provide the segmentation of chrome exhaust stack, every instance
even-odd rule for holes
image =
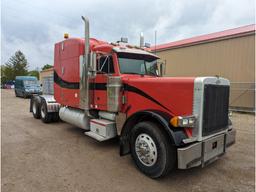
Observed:
[[[89,19],[82,16],[82,20],[84,21],[84,25],[85,29],[84,33],[85,43],[83,61],[82,66],[80,66],[80,107],[85,110],[85,113],[89,114],[89,74],[90,58],[89,47],[90,49],[89,34]]]
[[[141,48],[144,47],[144,36],[142,32],[141,31],[140,38],[140,46]]]

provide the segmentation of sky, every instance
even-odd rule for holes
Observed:
[[[155,31],[157,31],[157,44],[161,44],[205,34],[238,27],[255,23],[255,7],[254,0],[110,0],[106,1],[100,0],[43,0],[39,1],[35,0],[1,0],[1,64],[4,64],[17,50],[21,50],[25,55],[28,60],[30,70],[38,69],[47,64],[53,64],[54,48],[55,43],[63,40],[63,33],[69,33],[70,37],[83,37],[84,29],[83,23],[81,17],[83,15],[88,17],[90,21],[90,36],[102,40],[110,42],[115,42],[122,37],[127,37],[130,44],[139,45],[139,37],[141,32],[143,32],[145,41],[154,46],[155,40]]]

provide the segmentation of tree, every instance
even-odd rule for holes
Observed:
[[[5,74],[5,66],[3,65],[0,66],[1,70],[1,85],[3,85],[7,80],[7,78]]]
[[[44,70],[54,67],[52,65],[48,64],[47,64],[43,66],[42,69],[43,70]]]
[[[33,71],[29,71],[28,74],[29,76],[33,76],[37,77],[38,80],[39,78],[39,72],[36,70],[31,70]]]
[[[10,58],[7,62],[3,68],[1,66],[1,75],[7,80],[14,80],[16,76],[23,76],[28,74],[28,63],[26,58],[24,54],[19,50],[17,51],[16,51],[14,55],[10,57]]]

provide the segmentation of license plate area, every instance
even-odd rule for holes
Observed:
[[[224,153],[225,149],[224,140],[225,137],[223,133],[222,135],[217,136],[209,139],[203,142],[203,162],[206,162]]]

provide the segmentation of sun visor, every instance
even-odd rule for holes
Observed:
[[[146,51],[139,49],[132,48],[122,47],[114,47],[113,50],[114,51],[118,53],[118,55],[122,56],[123,55],[127,55],[127,56],[131,54],[131,55],[136,54],[137,56],[142,55],[145,57],[146,56],[147,56],[153,60],[155,59],[159,59],[160,58],[156,55]]]

